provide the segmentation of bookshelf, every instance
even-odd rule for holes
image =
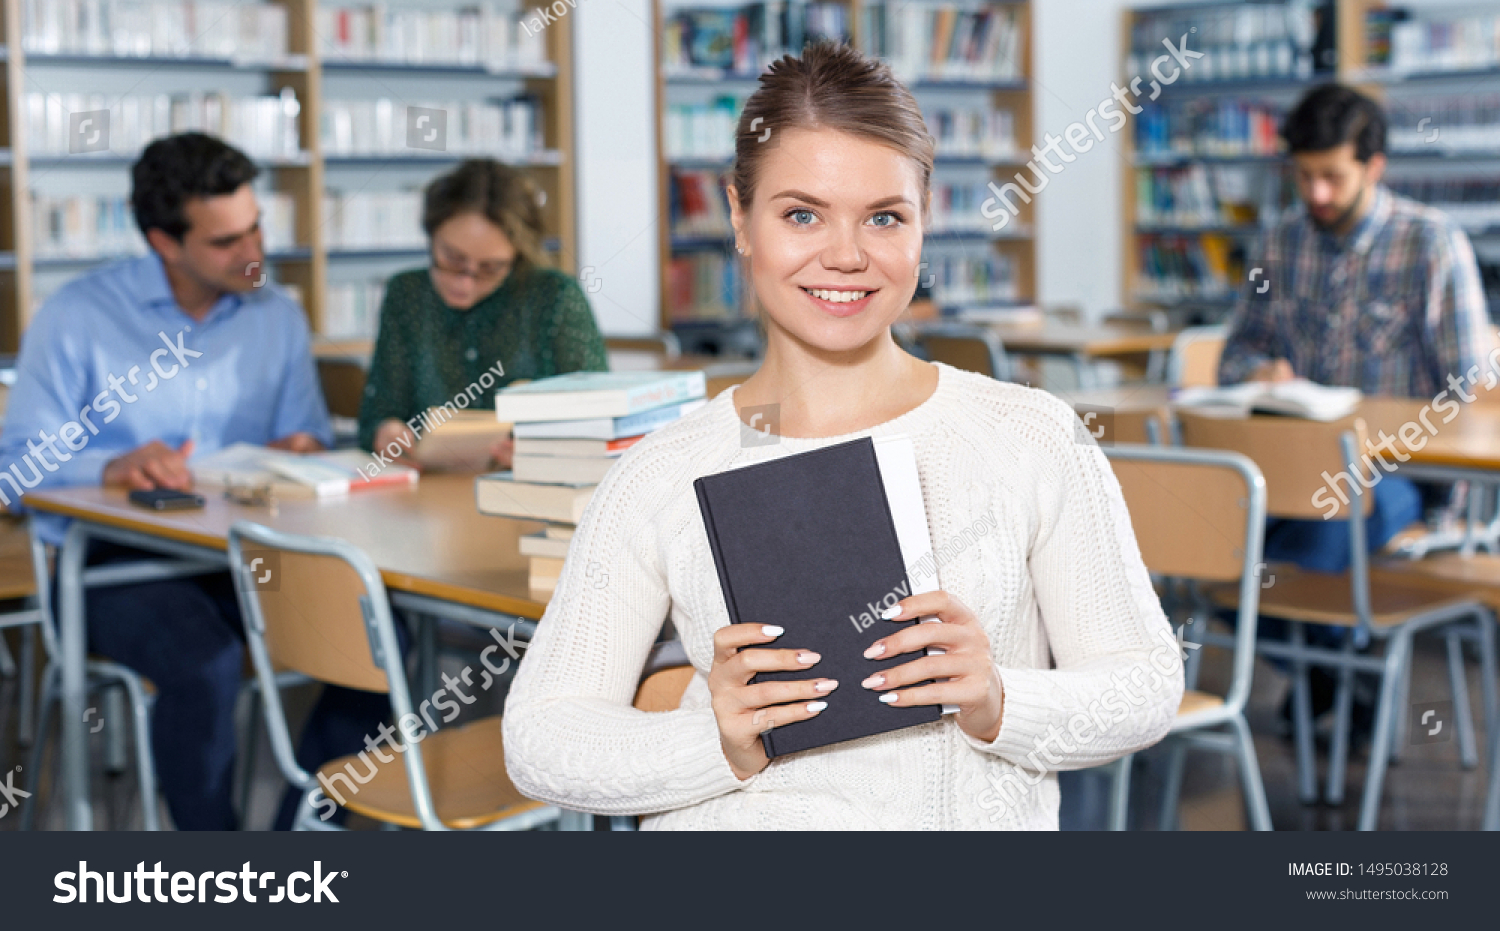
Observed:
[[[6,182],[0,205],[0,351],[13,351],[37,305],[63,282],[95,265],[146,250],[128,209],[129,168],[147,141],[166,133],[198,128],[214,131],[246,151],[263,171],[256,184],[264,216],[268,272],[300,297],[320,343],[361,346],[373,338],[383,280],[396,271],[426,263],[418,194],[427,181],[471,154],[495,156],[532,174],[545,195],[546,246],[558,268],[576,272],[572,23],[565,15],[537,30],[522,28],[525,5],[517,0],[411,0],[395,10],[360,0],[270,0],[234,5],[235,16],[210,17],[210,4],[153,0],[154,21],[129,18],[145,5],[77,0],[2,0],[6,113],[0,120],[0,174]],[[110,135],[101,151],[83,151],[67,137],[69,115],[80,107],[110,111]],[[444,136],[416,148],[404,134],[414,106],[442,113]]]
[[[1129,158],[1123,190],[1124,294],[1127,304],[1165,308],[1184,323],[1221,321],[1249,274],[1245,264],[1258,236],[1295,202],[1295,191],[1275,134],[1282,116],[1307,88],[1337,79],[1383,101],[1389,117],[1387,185],[1395,191],[1444,209],[1469,232],[1484,274],[1492,315],[1500,312],[1500,138],[1500,15],[1462,2],[1429,2],[1397,14],[1379,0],[1336,0],[1332,25],[1298,20],[1303,6],[1284,3],[1205,3],[1127,10],[1122,31],[1124,80],[1142,72],[1145,49],[1192,29],[1209,69],[1167,87],[1136,119],[1126,138]]]
[[[998,232],[981,215],[979,206],[1032,156],[1031,11],[1025,0],[957,4],[936,0],[748,4],[737,0],[656,0],[655,13],[660,211],[668,220],[660,229],[662,329],[743,328],[754,314],[742,263],[734,253],[724,186],[733,155],[733,132],[742,104],[756,88],[755,76],[771,61],[818,36],[838,38],[887,61],[916,96],[938,145],[933,180],[933,226],[924,242],[925,281],[943,312],[1031,303],[1035,300],[1034,203],[1028,203]],[[949,43],[952,56],[932,55],[932,34],[970,37]]]

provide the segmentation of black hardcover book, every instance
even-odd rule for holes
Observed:
[[[879,702],[880,693],[860,685],[870,674],[919,658],[921,652],[865,660],[863,653],[874,641],[918,621],[895,623],[878,619],[879,611],[912,593],[872,439],[868,437],[702,477],[694,484],[731,622],[778,625],[786,631],[769,647],[804,649],[820,654],[821,660],[808,669],[758,674],[754,681],[835,678],[840,686],[822,698],[828,705],[819,715],[770,730],[761,736],[769,758],[786,754],[938,720],[943,712],[938,705],[895,707]]]

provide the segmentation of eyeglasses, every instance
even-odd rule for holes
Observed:
[[[474,279],[476,285],[496,282],[504,278],[515,264],[513,259],[496,262],[482,262],[475,271],[460,264],[450,264],[439,260],[437,250],[433,248],[429,254],[432,270],[454,277],[468,277]]]

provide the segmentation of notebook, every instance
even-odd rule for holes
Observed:
[[[816,717],[774,728],[761,736],[770,758],[938,720],[944,710],[938,706],[888,706],[859,684],[871,674],[918,658],[916,653],[866,660],[862,653],[872,643],[918,621],[895,623],[878,619],[880,611],[915,592],[935,590],[937,579],[907,572],[932,551],[911,441],[898,435],[876,441],[868,437],[741,467],[698,479],[694,485],[731,622],[780,625],[786,631],[772,646],[813,650],[823,658],[811,669],[759,674],[755,680],[835,678],[841,686],[823,698],[829,706]]]

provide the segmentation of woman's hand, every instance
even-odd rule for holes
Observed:
[[[505,437],[497,440],[492,443],[489,450],[489,456],[495,468],[502,471],[511,469],[513,464],[514,450],[514,441],[513,434],[508,433]]]
[[[909,597],[892,607],[900,611],[885,620],[900,621],[935,615],[941,623],[919,623],[878,640],[864,654],[869,659],[922,651],[937,646],[947,651],[940,655],[926,655],[868,677],[861,685],[883,693],[880,700],[901,707],[916,705],[956,705],[959,709],[955,719],[962,731],[987,744],[997,737],[1003,715],[1003,689],[991,655],[990,643],[973,611],[944,590]],[[902,688],[927,680],[946,680],[912,688]]]
[[[417,440],[415,433],[402,421],[395,419],[388,419],[378,424],[373,443],[373,449],[379,451],[395,443],[398,451],[390,458],[399,458],[413,447]],[[409,460],[406,464],[413,468],[421,468],[415,460]]]
[[[720,733],[722,750],[736,777],[743,781],[764,769],[769,762],[759,735],[770,728],[812,718],[827,706],[820,699],[839,686],[837,680],[813,678],[794,681],[773,680],[749,685],[749,680],[758,672],[809,669],[821,659],[818,654],[798,649],[742,649],[749,646],[773,642],[784,631],[775,625],[729,624],[714,633],[715,657],[707,680]]]

